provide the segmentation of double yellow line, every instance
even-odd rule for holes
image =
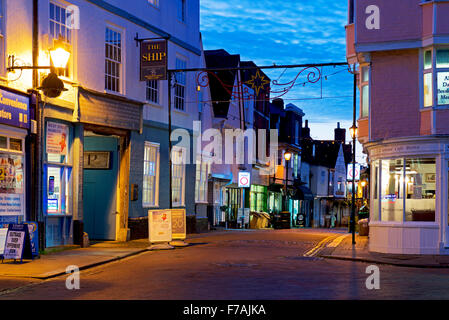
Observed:
[[[336,235],[332,235],[327,237],[322,240],[313,248],[305,253],[304,254],[303,256],[308,257],[312,257],[318,254],[318,252],[329,244],[328,246],[331,247],[335,247],[339,245],[343,239],[347,237],[349,235],[344,235],[340,236]]]

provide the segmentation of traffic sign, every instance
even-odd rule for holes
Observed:
[[[249,188],[251,185],[250,172],[246,172],[240,171],[242,172],[239,172],[238,180],[238,184],[239,188]]]

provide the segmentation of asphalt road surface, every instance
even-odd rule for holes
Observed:
[[[226,232],[214,232],[189,238],[190,247],[173,250],[147,252],[115,262],[80,272],[80,290],[68,290],[66,286],[67,275],[45,281],[35,280],[23,280],[23,286],[12,291],[0,293],[0,300],[32,299],[72,299],[95,300],[99,299],[166,300],[268,300],[337,299],[449,299],[449,269],[410,268],[380,265],[380,289],[368,290],[365,283],[370,274],[365,273],[369,264],[358,262],[324,259],[302,256],[330,234],[324,230],[301,230],[273,230]],[[0,284],[6,285],[11,279],[0,278]]]

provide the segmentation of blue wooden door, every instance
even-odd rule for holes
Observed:
[[[118,144],[118,138],[110,137],[91,137],[89,136],[84,138],[84,152],[95,151],[105,151],[110,152],[109,169],[84,169],[83,190],[84,229],[88,234],[90,239],[103,240],[115,240],[116,234],[117,189],[119,165]]]

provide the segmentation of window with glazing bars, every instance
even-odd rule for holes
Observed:
[[[186,73],[184,72],[177,72],[175,74],[174,97],[174,103],[175,109],[185,111],[185,97],[186,77]],[[176,69],[185,69],[186,67],[186,61],[182,60],[183,59],[176,58]]]
[[[109,28],[106,28],[105,49],[105,89],[110,91],[119,92],[121,91],[120,85],[121,69],[121,65],[122,59],[121,54],[121,49],[122,45],[121,40],[121,33],[118,32]]]
[[[146,100],[157,104],[159,103],[159,94],[158,88],[159,88],[157,80],[148,80],[146,86]]]

